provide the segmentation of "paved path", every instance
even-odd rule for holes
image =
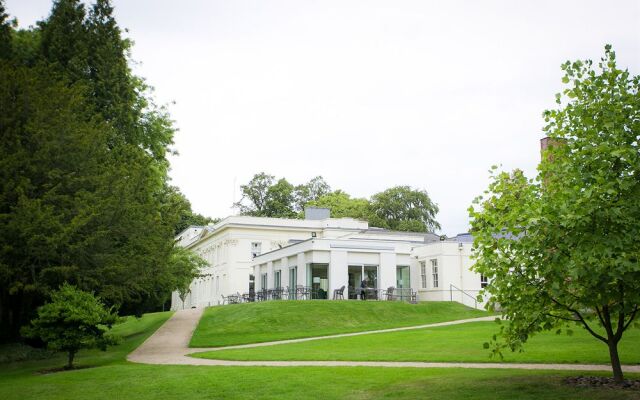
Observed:
[[[411,362],[349,361],[234,361],[206,359],[189,357],[188,354],[203,352],[268,346],[344,337],[444,326],[481,321],[492,321],[496,317],[486,317],[437,323],[425,325],[316,337],[213,348],[189,348],[188,344],[204,309],[190,309],[177,312],[138,348],[128,355],[127,359],[132,362],[150,364],[183,365],[236,366],[258,366],[281,367],[303,366],[342,367],[346,366],[377,367],[441,368],[504,369],[568,370],[581,371],[610,371],[611,367],[607,365],[565,364],[488,363]],[[624,372],[640,372],[640,365],[623,366]]]

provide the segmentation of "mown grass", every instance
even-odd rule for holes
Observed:
[[[533,336],[526,344],[522,353],[504,352],[504,360],[490,358],[490,352],[482,347],[500,327],[494,322],[474,322],[465,324],[415,330],[340,338],[246,349],[216,351],[196,354],[196,357],[231,360],[340,360],[363,361],[428,361],[459,362],[500,362],[565,363],[595,363],[608,364],[610,360],[607,348],[603,343],[595,339],[582,329],[576,329],[572,336],[548,332]],[[640,364],[640,328],[632,328],[627,331],[619,346],[621,361],[627,364]]]
[[[147,314],[141,320],[131,319],[116,328],[124,337],[123,343],[104,352],[94,351],[80,352],[79,365],[93,368],[44,374],[37,371],[64,364],[64,359],[61,355],[53,359],[0,364],[0,399],[7,400],[39,399],[44,400],[185,399],[193,400],[210,399],[416,399],[493,399],[553,400],[562,399],[630,400],[639,398],[637,392],[619,389],[591,389],[570,387],[562,383],[563,378],[577,373],[543,371],[385,368],[295,368],[176,366],[160,366],[129,363],[125,359],[126,355],[138,346],[169,317],[170,313]],[[640,374],[627,376],[639,378]]]
[[[351,301],[277,301],[232,305],[221,307],[211,307],[206,310],[190,342],[190,347],[213,347],[336,334],[426,324],[452,320],[488,316],[487,312],[470,308],[454,302],[427,302],[416,304],[398,302]]]
[[[128,317],[121,323],[114,326],[112,331],[121,337],[122,341],[118,345],[111,347],[105,352],[96,349],[82,350],[76,355],[75,365],[79,367],[92,367],[118,363],[125,363],[126,355],[136,348],[171,316],[172,312],[147,313],[140,318]],[[64,366],[66,362],[66,354],[58,353],[50,358],[4,363],[0,364],[0,382],[9,376],[38,373],[40,371]],[[11,347],[6,347],[9,352]]]
[[[155,399],[284,399],[446,399],[450,400],[487,399],[551,400],[564,399],[630,400],[638,398],[638,393],[627,390],[593,389],[577,388],[562,384],[562,378],[570,374],[545,371],[466,370],[460,369],[359,368],[329,368],[307,367],[300,368],[160,366],[128,364],[115,364],[101,367],[44,375],[25,374],[0,381],[0,398],[7,400],[37,399],[41,400],[94,399],[134,399],[138,400]]]

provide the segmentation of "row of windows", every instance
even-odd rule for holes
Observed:
[[[432,288],[439,288],[439,283],[438,264],[437,259],[430,259],[431,272],[432,278]],[[425,261],[420,262],[421,284],[421,288],[426,289],[427,287],[427,266]],[[481,288],[485,288],[488,284],[488,278],[481,274],[480,277]]]
[[[438,264],[437,259],[430,259],[431,272],[432,280],[432,288],[439,288],[439,283]],[[421,283],[421,287],[427,289],[427,266],[425,261],[420,262]]]

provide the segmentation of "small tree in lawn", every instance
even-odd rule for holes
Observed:
[[[173,290],[177,290],[178,295],[182,302],[183,308],[188,294],[191,292],[190,288],[191,282],[195,279],[207,276],[201,272],[208,264],[205,260],[195,253],[187,249],[175,245],[170,256],[169,264],[173,272],[172,276],[174,277]]]
[[[113,308],[106,308],[99,298],[90,293],[82,291],[66,283],[51,294],[51,302],[38,308],[38,317],[31,321],[31,325],[23,327],[23,334],[28,337],[39,338],[46,343],[49,349],[66,352],[68,356],[67,369],[73,368],[74,357],[80,349],[99,348],[104,351],[108,345],[116,344],[118,338],[107,332],[119,319]]]
[[[497,353],[504,345],[517,350],[533,334],[540,331],[579,325],[607,346],[615,381],[624,380],[617,346],[624,333],[635,321],[640,307],[640,79],[616,68],[615,53],[606,45],[605,55],[595,71],[591,61],[566,63],[562,67],[565,72],[564,83],[572,85],[556,98],[560,109],[544,112],[545,130],[551,144],[543,154],[537,179],[529,181],[519,169],[511,173],[496,173],[484,197],[477,198],[470,210],[476,261],[474,269],[492,280],[487,289],[489,309],[500,307],[509,322],[503,329],[504,343],[493,342]]]

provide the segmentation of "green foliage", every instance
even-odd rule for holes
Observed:
[[[439,230],[441,225],[434,219],[439,209],[431,200],[426,191],[413,189],[408,186],[397,186],[376,194],[369,200],[362,198],[351,198],[349,194],[339,190],[332,192],[330,187],[320,175],[305,184],[294,186],[283,178],[274,183],[275,177],[262,172],[257,174],[245,185],[241,185],[242,199],[233,206],[239,209],[241,215],[286,218],[302,218],[305,206],[330,208],[332,218],[348,217],[368,221],[370,225],[395,230],[421,232]]]
[[[275,177],[262,172],[255,175],[248,184],[241,185],[242,196],[241,200],[233,205],[239,210],[241,215],[283,218],[300,218],[305,204],[316,199],[330,191],[330,187],[321,176],[315,177],[305,184],[294,186],[283,177],[274,183]]]
[[[63,284],[60,289],[51,293],[51,302],[38,308],[38,315],[36,319],[32,320],[30,325],[23,328],[24,336],[42,339],[50,350],[62,351],[68,353],[68,362],[65,368],[72,369],[75,354],[81,349],[98,348],[105,351],[108,345],[117,344],[118,338],[106,332],[119,320],[114,310],[106,307],[99,298],[94,297],[91,293],[81,291],[69,284]]]
[[[215,223],[219,221],[219,219],[213,219],[193,212],[192,210],[190,201],[181,193],[177,187],[171,186],[166,187],[167,193],[167,201],[173,209],[178,211],[178,221],[175,226],[174,232],[174,236],[191,226],[205,226],[211,223]]]
[[[371,212],[369,200],[362,198],[353,198],[348,194],[340,190],[335,191],[324,195],[315,200],[311,201],[307,203],[308,206],[329,208],[331,211],[331,217],[336,218],[343,218],[348,217],[367,221],[371,219]]]
[[[309,181],[308,183],[296,186],[294,192],[294,211],[298,213],[303,213],[306,205],[311,202],[315,201],[331,192],[331,188],[327,182],[320,176],[316,176]]]
[[[175,246],[171,254],[169,261],[169,265],[171,269],[170,278],[174,278],[169,287],[177,290],[182,301],[184,303],[186,296],[190,291],[190,285],[193,280],[201,276],[200,270],[208,265],[208,263],[193,252],[184,248],[179,246]]]
[[[591,61],[563,63],[564,82],[571,85],[558,98],[559,109],[544,112],[546,132],[552,145],[543,153],[537,180],[528,180],[521,171],[493,173],[490,187],[471,210],[476,262],[474,269],[492,280],[487,291],[490,309],[499,308],[511,322],[504,330],[505,345],[516,350],[534,333],[568,324],[578,324],[608,346],[615,379],[622,380],[617,346],[624,332],[635,321],[640,305],[640,150],[639,144],[640,120],[640,78],[616,68],[614,51],[608,46],[596,72]],[[596,332],[599,325],[604,331]]]
[[[166,156],[175,130],[165,109],[155,105],[144,81],[131,73],[128,59],[129,41],[122,38],[108,1],[98,0],[87,17],[83,2],[75,0],[54,1],[51,15],[36,28],[15,32],[3,16],[0,25],[10,31],[11,58],[0,57],[0,126],[2,139],[0,147],[0,337],[14,336],[52,290],[68,281],[83,290],[95,292],[108,304],[119,306],[122,312],[139,314],[143,311],[159,307],[173,289],[188,268],[176,268],[172,260],[175,229],[191,212],[189,202],[168,184]]]
[[[439,223],[435,220],[435,216],[439,210],[437,205],[433,203],[426,191],[422,190],[414,189],[408,186],[396,186],[374,195],[371,199],[371,204],[372,214],[378,218],[382,222],[382,227],[394,230],[422,232],[432,232],[441,228]]]

